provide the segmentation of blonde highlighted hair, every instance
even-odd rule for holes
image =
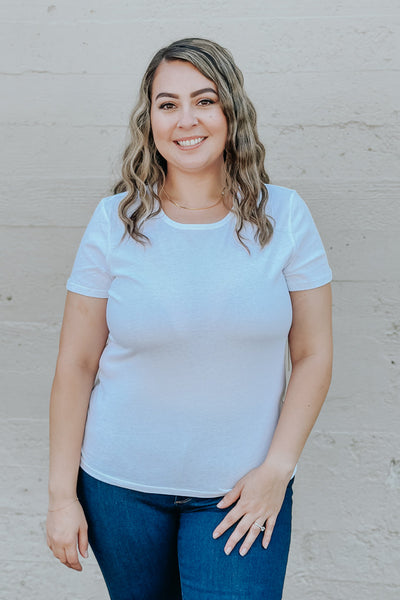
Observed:
[[[254,238],[263,248],[269,241],[273,232],[272,224],[266,213],[268,194],[265,184],[270,181],[264,167],[265,149],[258,136],[256,124],[256,110],[245,92],[243,76],[229,51],[212,41],[200,38],[187,38],[174,42],[157,52],[151,61],[142,79],[138,101],[132,112],[129,123],[130,141],[123,154],[122,178],[114,188],[114,193],[127,192],[119,205],[119,215],[125,225],[125,231],[134,239],[143,244],[150,240],[139,230],[144,221],[160,212],[160,200],[156,191],[164,185],[168,165],[156,148],[151,129],[150,115],[152,86],[157,68],[163,62],[182,61],[189,62],[216,85],[221,106],[227,120],[228,130],[224,155],[226,176],[226,195],[231,194],[233,201],[232,209],[236,217],[236,233],[239,240],[247,249],[240,234],[246,220],[255,226]]]

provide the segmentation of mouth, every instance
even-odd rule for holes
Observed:
[[[176,140],[174,141],[177,146],[184,148],[192,148],[200,145],[206,138],[205,136],[203,137],[189,138]]]

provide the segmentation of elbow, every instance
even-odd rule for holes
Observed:
[[[332,380],[333,368],[333,355],[331,347],[320,351],[319,351],[294,358],[291,359],[292,365],[292,371],[300,370],[305,367],[309,375],[316,381],[320,381],[321,392],[328,392]]]
[[[97,373],[99,364],[98,361],[93,361],[93,359],[82,357],[72,357],[61,354],[58,357],[55,372],[55,379],[63,379],[71,377],[79,379],[82,378],[94,381]]]

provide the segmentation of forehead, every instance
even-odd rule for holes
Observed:
[[[217,92],[217,87],[215,83],[206,77],[194,66],[188,62],[176,60],[177,61],[163,61],[156,70],[152,87],[152,97],[161,92],[169,92],[177,94],[182,94],[206,87],[212,88]]]

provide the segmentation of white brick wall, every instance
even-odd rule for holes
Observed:
[[[231,49],[245,76],[248,90],[258,109],[260,130],[268,152],[268,169],[274,182],[296,188],[308,202],[326,244],[334,274],[335,372],[330,395],[302,458],[295,487],[294,532],[284,599],[289,600],[395,600],[400,594],[400,514],[399,304],[400,278],[398,139],[399,6],[397,0],[260,0],[234,1],[154,0],[150,7],[145,1],[83,3],[78,0],[4,0],[0,5],[0,108],[0,132],[2,140],[0,226],[1,241],[0,320],[2,395],[0,422],[4,442],[0,556],[5,586],[0,599],[40,598],[44,600],[105,600],[108,595],[92,557],[81,575],[68,570],[52,559],[44,541],[47,468],[47,407],[65,291],[65,284],[82,231],[93,209],[115,179],[128,117],[145,64],[158,47],[180,37],[196,35],[212,38]]]

